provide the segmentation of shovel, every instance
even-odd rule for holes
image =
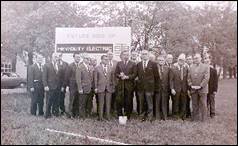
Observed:
[[[124,116],[124,108],[122,108],[122,112],[123,116],[119,116],[119,124],[124,125],[125,125],[127,120],[127,116]]]

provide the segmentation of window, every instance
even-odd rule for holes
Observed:
[[[12,65],[9,63],[2,63],[1,66],[1,72],[12,72]]]

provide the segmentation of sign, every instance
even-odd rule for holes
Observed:
[[[119,60],[120,60],[120,54],[122,50],[126,49],[130,49],[131,41],[131,28],[129,27],[93,27],[91,28],[56,28],[55,37],[55,52],[59,52],[63,53],[63,60],[67,61],[69,63],[73,62],[73,59],[72,54],[76,52],[83,53],[89,53],[89,57],[96,58],[99,64],[100,60],[101,55],[106,54],[111,49],[114,55],[114,59]]]
[[[107,53],[108,51],[113,49],[113,44],[57,44],[57,48],[56,46],[57,52],[66,53],[73,53],[77,52],[84,53]]]

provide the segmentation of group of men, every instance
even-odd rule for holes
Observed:
[[[31,100],[31,114],[36,115],[37,105],[39,110],[39,115],[44,115],[46,119],[52,115],[57,116],[65,114],[69,117],[73,117],[86,118],[92,116],[93,98],[95,95],[97,107],[98,120],[110,120],[114,112],[118,116],[126,115],[130,119],[134,110],[133,98],[136,98],[137,113],[142,121],[148,120],[153,121],[156,119],[161,120],[165,120],[170,116],[176,119],[180,118],[184,120],[192,115],[192,119],[196,121],[199,120],[203,121],[207,118],[208,110],[211,117],[215,117],[215,95],[217,91],[218,78],[216,70],[211,65],[211,59],[209,55],[204,56],[203,64],[201,56],[198,52],[193,55],[180,54],[176,63],[173,63],[173,56],[170,54],[167,55],[151,56],[149,50],[142,50],[140,56],[140,60],[138,60],[138,53],[134,51],[130,53],[128,50],[123,50],[120,55],[121,61],[118,62],[113,59],[113,54],[110,50],[106,55],[101,55],[101,61],[97,66],[97,63],[85,54],[74,53],[74,62],[68,65],[66,62],[62,61],[62,54],[57,53],[53,53],[51,61],[42,66],[42,58],[38,57],[35,64],[31,66],[29,74],[29,87],[32,95]],[[65,92],[70,92],[68,111],[65,110]],[[46,110],[44,114],[43,110],[44,96],[44,92],[46,92]],[[172,114],[170,111],[169,100],[172,100]],[[190,103],[192,100],[192,113],[190,109]]]

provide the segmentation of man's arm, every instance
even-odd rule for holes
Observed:
[[[48,69],[46,63],[43,67],[43,83],[44,87],[48,86]]]
[[[188,75],[187,79],[188,87],[190,88],[192,86],[191,73],[191,66],[188,70]]]
[[[83,88],[82,90],[82,85],[81,74],[82,76],[81,69],[80,68],[76,68],[75,76],[78,89],[78,92],[82,92]]]
[[[73,68],[69,65],[67,65],[66,70],[64,76],[64,81],[63,85],[66,89],[67,86],[69,86],[69,81],[72,69]]]
[[[97,84],[98,80],[98,70],[99,69],[95,68],[94,73],[94,84],[95,90],[99,89],[98,88]],[[95,92],[96,92],[96,91],[95,91]]]
[[[33,65],[29,67],[28,81],[29,90],[31,88],[35,88],[33,87],[34,77],[34,69]]]
[[[204,77],[200,85],[201,88],[203,88],[207,85],[209,81],[210,71],[210,67],[206,65],[205,68],[205,72]]]
[[[136,71],[137,67],[136,69],[136,64],[133,64],[133,66],[130,71],[130,74],[128,76],[129,78],[127,79],[134,80],[136,78],[137,74],[137,69]]]
[[[217,71],[218,70],[214,69],[214,91],[217,92],[218,88],[218,76]]]
[[[173,73],[174,68],[173,67],[169,69],[169,80],[170,90],[174,89],[174,71]]]
[[[115,71],[115,76],[119,79],[121,79],[120,75],[120,71],[119,64],[121,63],[117,63]]]

